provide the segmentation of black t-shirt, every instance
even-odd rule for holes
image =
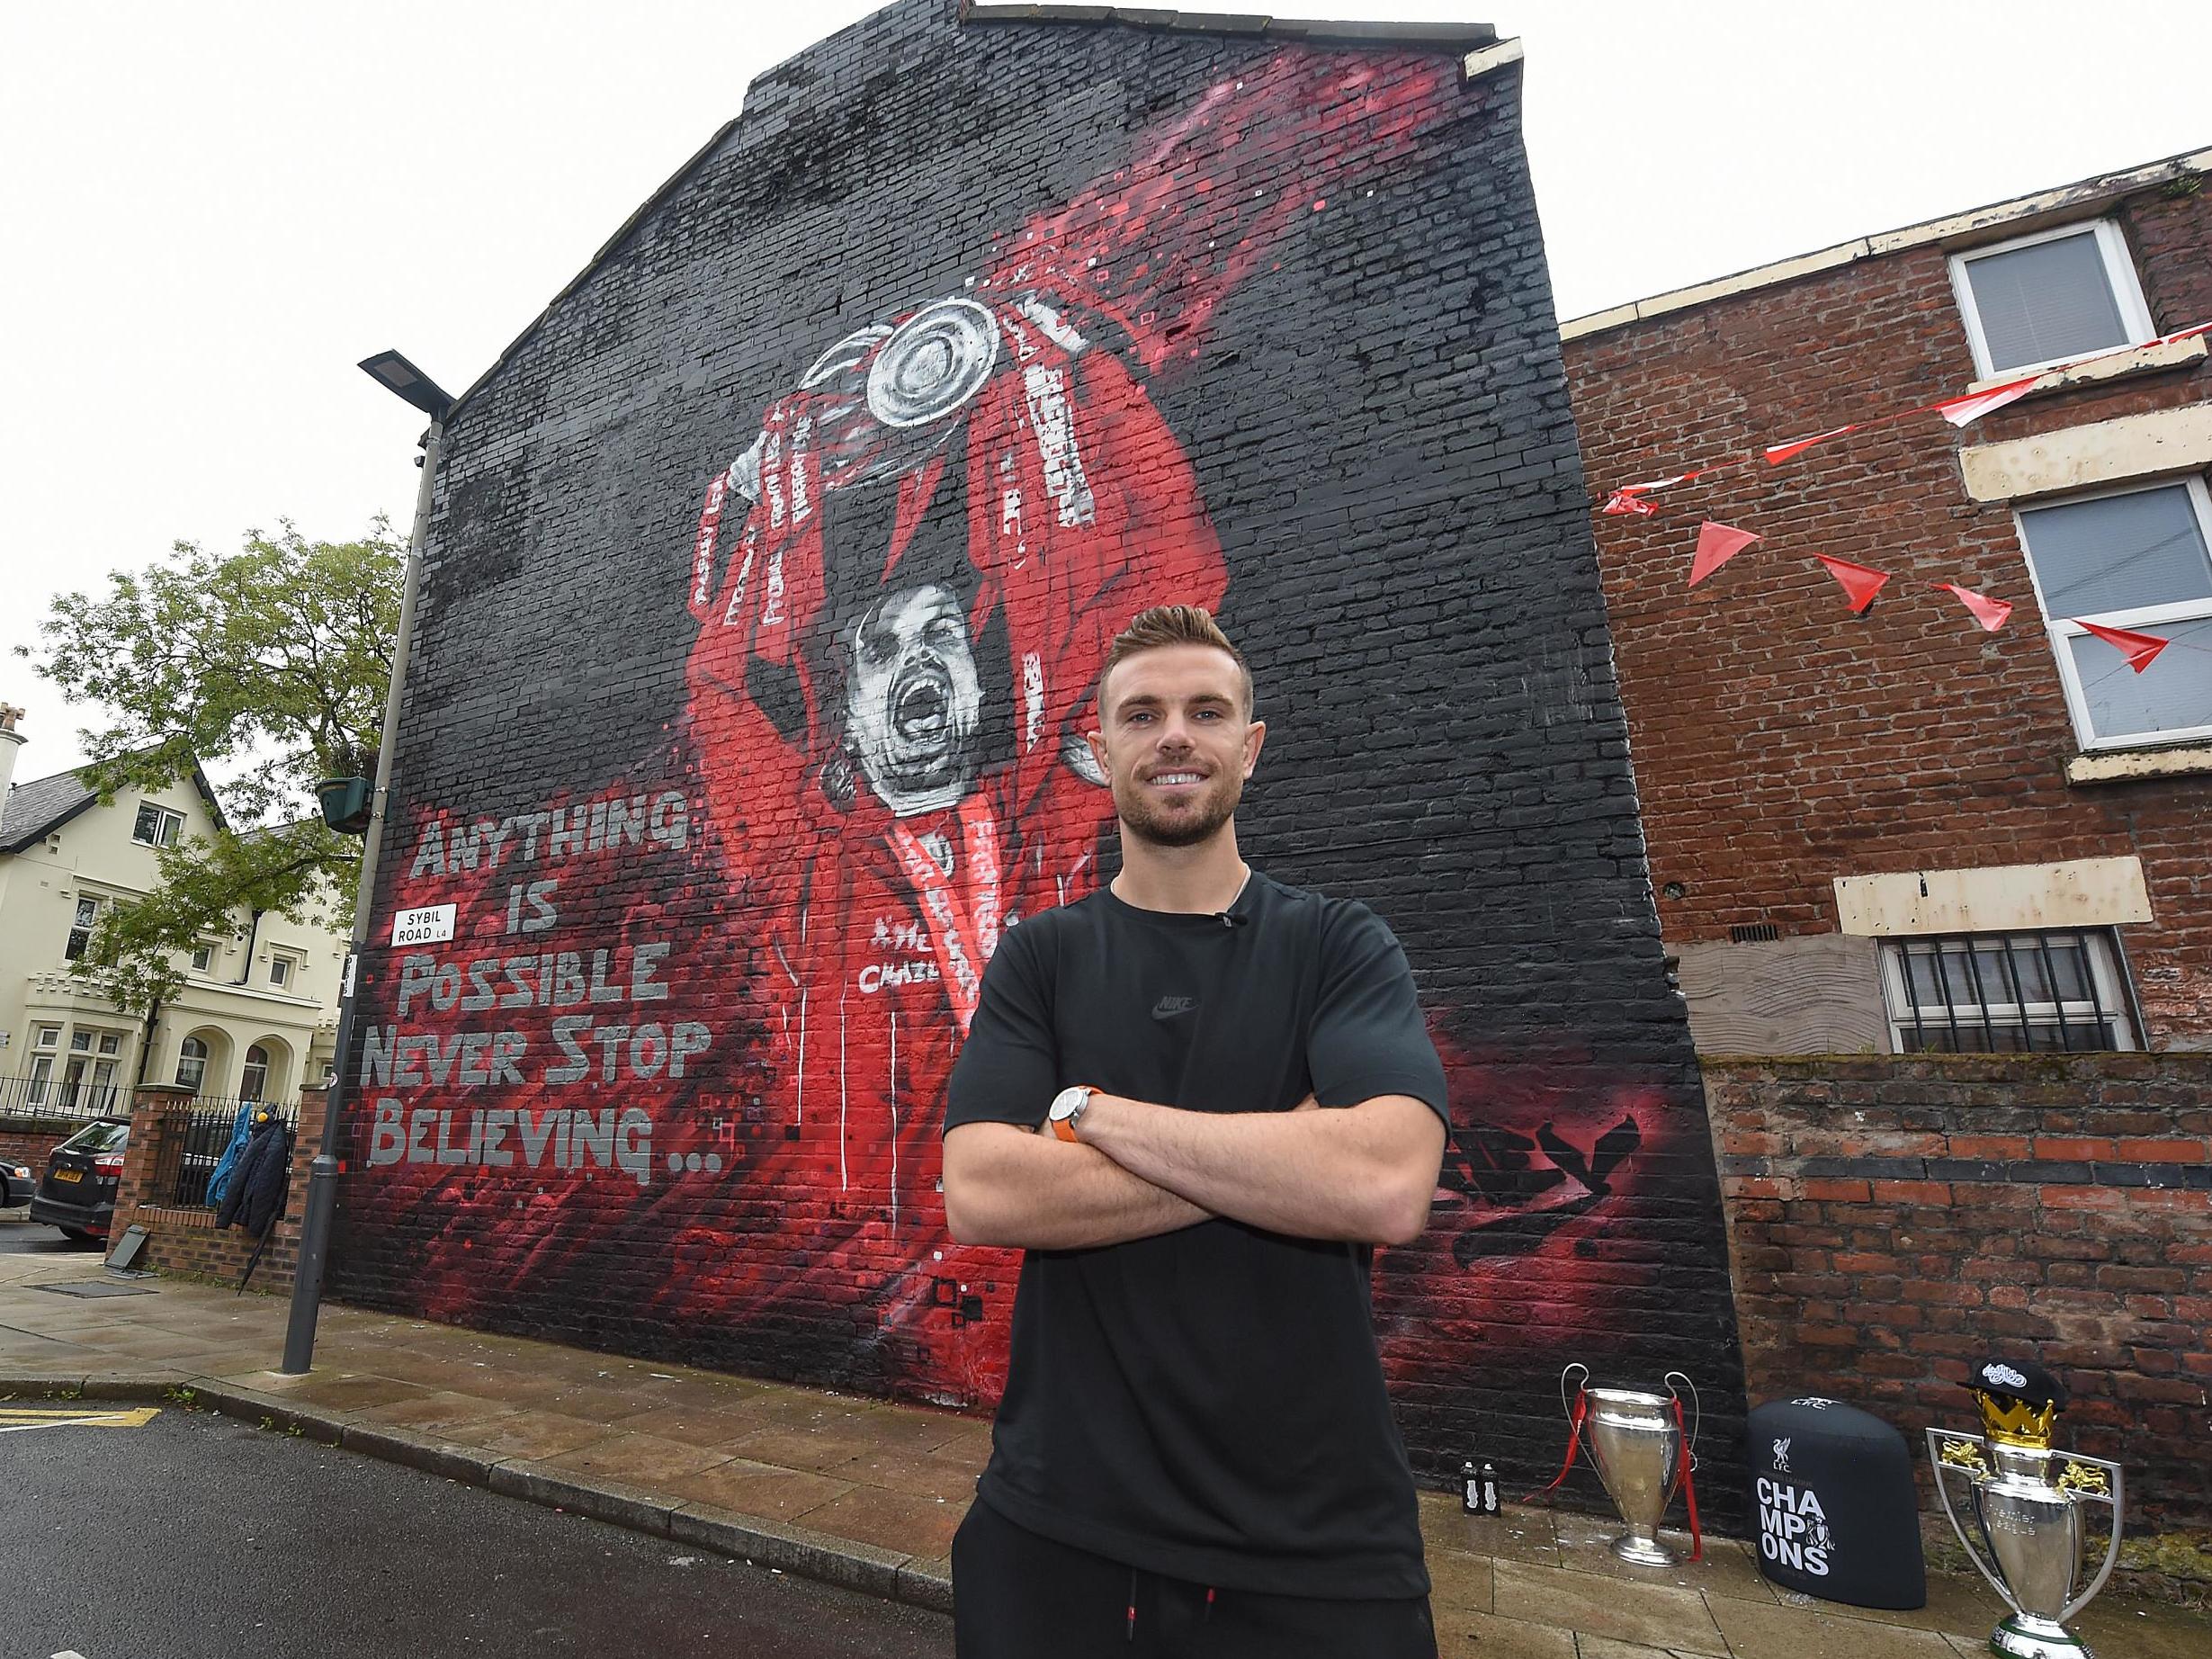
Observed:
[[[1413,1597],[1428,1591],[1410,1469],[1387,1401],[1370,1312],[1370,1248],[1289,1236],[1217,1217],[1178,1232],[1100,1248],[1025,1252],[1012,1318],[1010,1368],[980,1495],[1018,1526],[1133,1566],[1225,1588],[1330,1598]],[[1420,1099],[1448,1121],[1443,1070],[1425,1027],[1403,952],[1387,927],[1364,905],[1287,888],[1255,872],[1228,917],[1137,910],[1103,889],[1068,907],[1039,912],[1005,934],[984,976],[978,1012],[948,1084],[947,1129],[981,1120],[1038,1126],[1060,1088],[1083,1082],[1117,1095],[1198,1111],[1288,1110],[1311,1093],[1326,1107],[1394,1093]]]

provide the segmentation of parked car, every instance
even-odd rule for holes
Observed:
[[[45,1176],[31,1200],[30,1217],[32,1223],[56,1225],[67,1237],[79,1240],[108,1236],[130,1134],[127,1118],[103,1117],[89,1124],[53,1150]]]
[[[34,1178],[30,1166],[6,1159],[0,1159],[0,1209],[12,1208],[27,1203],[33,1195]]]

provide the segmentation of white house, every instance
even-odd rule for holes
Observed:
[[[121,1010],[67,972],[104,908],[146,892],[157,883],[158,849],[221,824],[219,807],[198,767],[160,790],[125,793],[103,805],[75,772],[12,783],[23,734],[15,729],[20,711],[0,704],[0,1114],[49,1109],[76,1114],[121,1105],[139,1082],[180,1083],[210,1098],[288,1100],[326,1075],[332,1050],[346,939],[334,927],[239,910],[232,934],[209,937],[182,963],[186,982],[178,995],[151,1009]]]

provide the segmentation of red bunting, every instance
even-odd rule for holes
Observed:
[[[2104,641],[2122,652],[2129,668],[2137,674],[2141,674],[2171,641],[2166,638],[2128,630],[2099,625],[2076,618],[2072,620],[2090,633]]]
[[[1843,435],[1859,429],[1858,424],[1852,424],[1832,429],[1807,438],[1766,447],[1763,453],[1769,465],[1778,465],[1830,438]]]
[[[1707,520],[1702,524],[1688,586],[1695,587],[1743,549],[1764,539],[1754,534]]]
[[[2012,603],[1992,598],[1954,583],[1937,583],[1930,586],[1954,594],[1969,610],[1984,631],[1993,632],[2002,627],[2014,608]]]
[[[1614,490],[1599,510],[1603,516],[1651,516],[1660,511],[1657,505],[1646,499],[1633,487]]]
[[[1864,613],[1872,604],[1881,588],[1891,579],[1890,573],[1849,561],[1817,554],[1818,560],[1843,587],[1850,601],[1849,609],[1855,614]]]
[[[2043,376],[2040,372],[1977,392],[1966,394],[1929,406],[1954,426],[1962,427],[1983,416],[2019,399],[2033,390]]]

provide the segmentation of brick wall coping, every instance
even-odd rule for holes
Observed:
[[[2206,148],[1846,242],[1608,309],[1563,322],[1559,329],[1563,342],[1604,333],[1723,299],[1867,259],[1930,245],[1939,245],[2005,226],[2024,233],[2030,220],[2081,212],[2141,188],[2212,170],[2212,148]]]
[[[962,0],[959,20],[964,24],[993,22],[1103,23],[1181,32],[1243,35],[1305,42],[1436,47],[1464,52],[1489,47],[1498,40],[1497,28],[1488,23],[1276,17],[1261,12],[1227,13],[1144,5],[1039,3],[1035,0]]]
[[[2165,1050],[1987,1054],[1934,1053],[1885,1055],[1861,1054],[1766,1055],[1712,1054],[1698,1056],[1701,1070],[1722,1074],[1769,1073],[1779,1076],[1849,1081],[1920,1073],[1972,1078],[2003,1078],[2038,1074],[2071,1075],[2082,1073],[2134,1079],[2175,1073],[2212,1080],[2212,1050]]]

